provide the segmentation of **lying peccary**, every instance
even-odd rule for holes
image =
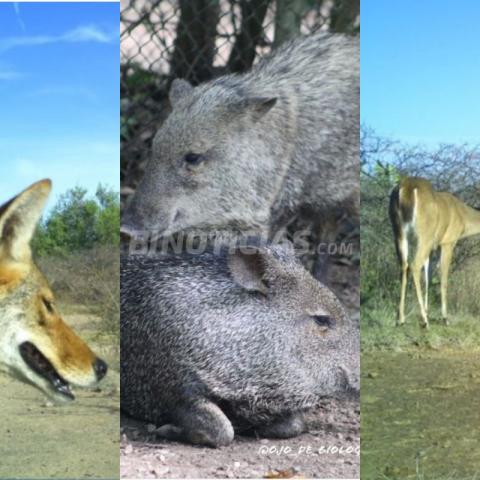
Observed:
[[[297,435],[305,430],[302,414],[316,404],[320,398],[340,392],[358,392],[358,330],[350,325],[343,308],[332,292],[313,278],[297,261],[288,248],[277,246],[258,248],[247,253],[241,250],[217,255],[210,253],[190,257],[129,255],[121,260],[121,407],[132,416],[162,425],[157,431],[159,436],[212,446],[226,445],[233,440],[235,430],[252,430],[261,436],[288,437]]]
[[[254,231],[271,236],[282,229],[301,211],[313,211],[314,217],[347,203],[357,214],[359,185],[359,43],[357,38],[343,35],[320,34],[292,41],[261,61],[248,74],[223,76],[194,88],[184,80],[174,80],[169,94],[173,110],[156,135],[153,144],[153,151],[144,176],[123,216],[122,232],[133,236],[145,230],[164,236],[190,229]]]

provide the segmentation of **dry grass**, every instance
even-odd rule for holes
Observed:
[[[455,270],[450,277],[449,282],[449,308],[453,311],[462,311],[467,312],[473,316],[478,318],[478,322],[480,325],[480,256],[469,259]]]
[[[119,274],[119,255],[118,248],[112,247],[98,247],[93,249],[62,256],[45,256],[36,260],[38,265],[48,279],[57,299],[62,303],[68,305],[80,305],[102,318],[102,331],[119,336],[119,316],[120,312],[119,297],[120,293]]]

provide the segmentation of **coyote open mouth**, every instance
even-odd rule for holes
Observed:
[[[51,363],[32,342],[24,342],[19,347],[20,354],[26,365],[38,375],[48,381],[53,391],[71,400],[75,399],[69,384],[56,370]]]

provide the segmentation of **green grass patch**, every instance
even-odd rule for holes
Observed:
[[[430,315],[430,327],[427,331],[419,325],[420,314],[417,308],[412,308],[406,318],[406,323],[400,327],[395,325],[396,309],[393,305],[378,305],[373,309],[362,310],[362,327],[361,331],[362,351],[367,352],[375,350],[386,350],[399,351],[417,348],[431,350],[436,350],[448,348],[475,351],[480,351],[480,317],[467,313],[461,312],[451,316],[449,325],[445,326],[442,322],[439,309],[434,309]]]

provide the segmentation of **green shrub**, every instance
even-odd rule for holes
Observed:
[[[87,197],[87,190],[78,186],[71,189],[61,196],[49,214],[39,225],[32,241],[32,247],[37,256],[71,253],[101,245],[109,245],[113,247],[118,247],[119,243],[120,215],[120,208],[118,194],[104,187],[100,184],[94,198]]]

